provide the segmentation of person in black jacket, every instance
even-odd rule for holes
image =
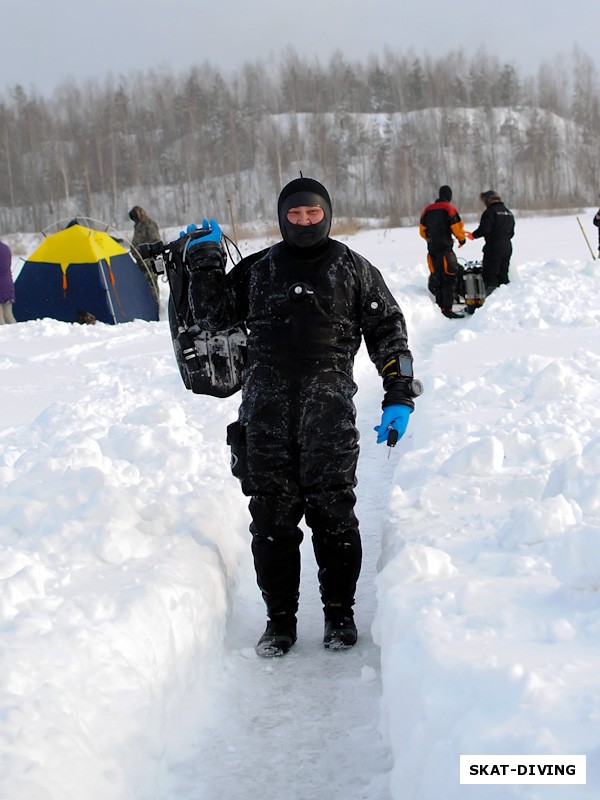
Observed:
[[[598,252],[598,256],[600,259],[600,208],[593,219],[593,224],[597,227],[599,228],[598,232],[599,234]]]
[[[453,237],[457,238],[459,248],[465,244],[466,236],[463,223],[457,209],[452,203],[452,190],[448,185],[440,186],[437,200],[425,208],[420,219],[420,234],[427,242],[428,254],[427,258],[430,274],[428,286],[445,317],[458,318],[464,316],[453,311],[452,307],[458,286],[460,269],[453,247]]]
[[[278,218],[283,241],[243,259],[227,274],[218,251],[202,240],[189,250],[190,306],[194,318],[202,328],[217,330],[235,322],[245,322],[249,331],[238,422],[227,427],[236,429],[237,457],[242,443],[247,466],[241,489],[250,499],[252,546],[257,581],[266,605],[269,622],[255,649],[260,656],[284,655],[295,642],[300,576],[301,518],[311,529],[325,619],[324,647],[343,650],[358,641],[352,612],[362,556],[358,521],[354,512],[359,435],[355,425],[353,362],[363,337],[371,358],[383,379],[384,394],[377,442],[385,442],[391,429],[403,435],[420,386],[414,379],[404,317],[379,271],[360,255],[329,237],[332,217],[331,199],[323,184],[303,176],[284,186],[278,199]],[[220,239],[219,224],[212,220],[210,226]]]
[[[493,189],[481,193],[480,198],[486,207],[481,217],[478,229],[467,235],[469,239],[485,238],[485,244],[483,248],[482,275],[487,295],[491,294],[498,286],[509,283],[509,266],[512,253],[512,240],[515,228],[515,221],[512,212],[506,207],[501,198]]]

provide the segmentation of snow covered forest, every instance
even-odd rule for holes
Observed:
[[[390,225],[410,223],[441,183],[451,183],[462,211],[479,209],[479,192],[493,185],[515,209],[573,208],[590,204],[597,194],[600,169],[600,82],[592,59],[576,47],[571,54],[541,65],[536,76],[521,76],[516,68],[485,52],[456,52],[437,59],[387,52],[362,65],[336,55],[326,65],[305,60],[291,50],[277,62],[250,63],[228,76],[206,64],[175,76],[166,70],[109,77],[105,81],[65,82],[49,98],[17,85],[0,100],[0,226],[3,231],[39,230],[55,219],[85,214],[122,228],[131,205],[141,203],[162,226],[173,225],[207,210],[221,219],[244,222],[272,216],[273,199],[282,185],[301,170],[325,180],[336,201],[336,216],[380,218]]]

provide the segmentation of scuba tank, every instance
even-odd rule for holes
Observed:
[[[245,362],[247,332],[243,326],[239,325],[220,331],[201,330],[195,325],[189,326],[171,296],[168,307],[170,331],[176,360],[184,385],[194,393],[224,398],[234,394],[241,388],[243,367]]]
[[[477,308],[481,307],[484,303],[486,298],[485,286],[483,280],[481,262],[467,262],[462,276],[464,291],[464,297],[467,313],[473,314]]]
[[[194,393],[223,398],[233,395],[241,388],[246,352],[247,330],[242,322],[221,330],[205,330],[195,323],[189,304],[190,269],[186,261],[186,253],[189,243],[211,233],[209,228],[195,230],[168,244],[162,242],[140,245],[139,250],[142,257],[150,262],[157,275],[166,274],[170,288],[168,307],[169,327],[176,361],[185,387]],[[227,255],[223,247],[215,242],[207,242],[204,246],[209,258],[213,258],[224,272]]]

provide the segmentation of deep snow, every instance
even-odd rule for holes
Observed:
[[[250,561],[247,505],[229,469],[224,426],[235,418],[237,399],[198,398],[185,391],[174,363],[166,322],[79,326],[47,320],[0,327],[0,364],[3,392],[0,426],[0,631],[0,796],[6,800],[331,800],[591,799],[600,793],[600,424],[600,262],[592,260],[574,216],[518,219],[510,286],[499,289],[472,318],[443,319],[427,295],[424,245],[414,228],[361,232],[346,241],[380,268],[405,312],[418,375],[426,386],[404,438],[390,455],[374,442],[381,395],[379,379],[363,348],[356,363],[358,423],[362,432],[358,495],[366,560],[356,606],[360,643],[346,654],[321,649],[321,616],[309,535],[305,541],[299,641],[284,660],[258,660],[252,648],[265,623]],[[460,786],[458,779],[459,754],[587,754],[587,786]],[[479,258],[480,243],[468,243],[458,256]],[[597,241],[589,212],[581,217],[593,245]],[[263,243],[242,242],[243,253]]]

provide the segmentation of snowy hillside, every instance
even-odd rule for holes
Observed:
[[[510,286],[499,289],[472,318],[444,319],[426,292],[425,250],[415,228],[361,232],[347,242],[381,269],[405,313],[417,374],[426,385],[404,438],[391,453],[374,442],[382,388],[363,348],[356,363],[358,423],[362,433],[358,495],[365,559],[356,606],[360,643],[348,653],[328,653],[321,647],[322,623],[310,537],[305,542],[298,644],[283,660],[259,660],[252,649],[264,626],[264,612],[251,564],[246,502],[229,470],[224,427],[236,417],[237,401],[195,397],[183,388],[173,357],[166,321],[77,327],[49,320],[0,327],[0,365],[3,393],[0,421],[0,710],[0,797],[4,800],[386,800],[573,800],[592,800],[600,795],[600,304],[600,261],[593,261],[573,216],[518,220]],[[459,783],[460,754],[587,755],[587,785],[482,785],[473,790]],[[480,243],[470,242],[458,254],[468,259],[480,258]],[[580,218],[595,245],[590,211]],[[241,243],[245,254],[262,245],[258,241]]]

